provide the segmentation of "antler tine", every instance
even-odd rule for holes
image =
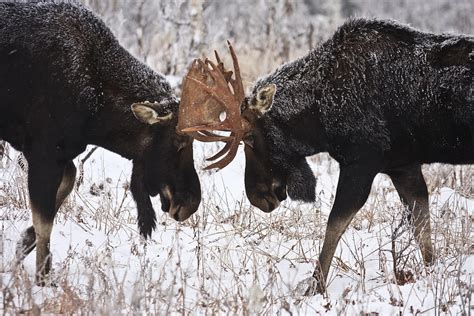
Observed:
[[[220,58],[217,51],[218,50],[214,50],[214,55],[215,53],[216,60],[218,63],[219,64],[223,64],[223,63]]]
[[[215,141],[219,141],[228,143],[233,142],[235,138],[232,133],[229,136],[219,135],[206,130],[202,130],[198,132],[201,134],[209,140]]]
[[[212,62],[212,61],[206,58],[205,63],[206,65],[211,66],[212,70],[207,67],[205,67],[208,74],[214,79],[217,86],[227,86],[228,82],[225,75],[225,71],[222,71],[223,67],[220,67]]]
[[[235,73],[235,79],[231,79],[231,83],[235,93],[239,100],[243,100],[245,96],[244,93],[243,85],[240,72],[240,69],[237,57],[232,45],[231,45],[230,41],[227,41],[228,46],[229,48],[233,63],[233,65]]]
[[[224,64],[217,52],[218,51],[214,50],[215,55],[218,65],[217,65],[219,69],[223,74],[227,82],[230,82],[232,77],[233,72],[224,68]]]
[[[212,164],[205,167],[204,170],[208,170],[210,169],[217,168],[221,169],[228,165],[235,157],[237,153],[238,147],[238,143],[237,146],[231,146],[229,151],[226,156],[222,159]]]
[[[227,142],[225,146],[218,152],[212,156],[208,158],[205,159],[208,161],[213,161],[219,158],[229,151],[231,146],[233,145],[233,141],[231,142]]]

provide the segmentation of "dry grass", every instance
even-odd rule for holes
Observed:
[[[159,224],[152,241],[145,241],[138,236],[135,224],[135,211],[127,184],[128,174],[110,177],[103,158],[98,153],[86,169],[84,183],[72,195],[62,208],[57,218],[52,241],[54,275],[58,287],[40,288],[33,285],[34,256],[30,255],[22,266],[11,266],[13,249],[21,231],[28,226],[29,212],[26,207],[26,180],[24,171],[13,161],[1,171],[2,179],[0,216],[2,223],[3,266],[0,272],[2,308],[3,314],[130,314],[316,314],[390,313],[417,314],[468,313],[472,307],[472,266],[474,245],[472,232],[473,200],[471,188],[467,188],[466,181],[472,181],[472,167],[456,167],[458,171],[446,166],[431,166],[424,169],[430,188],[433,232],[438,260],[432,268],[424,269],[419,251],[408,228],[402,232],[394,244],[398,260],[398,268],[408,275],[406,285],[397,285],[393,265],[391,237],[402,218],[403,209],[388,178],[378,175],[369,199],[344,236],[333,260],[327,296],[303,297],[294,289],[300,280],[310,276],[322,244],[328,211],[332,202],[337,173],[337,164],[324,155],[317,156],[318,164],[312,164],[320,180],[317,187],[318,200],[312,205],[287,202],[272,214],[265,214],[251,207],[243,196],[223,187],[223,175],[202,173],[204,198],[200,210],[187,222],[180,224],[168,219],[166,214],[159,214]],[[440,186],[434,174],[445,174],[445,182]],[[443,187],[447,184],[454,184],[454,191]],[[91,194],[91,186],[99,189]]]
[[[227,182],[243,176],[242,166],[234,161],[235,173],[218,174],[200,173],[203,189],[203,202],[198,212],[185,223],[176,223],[160,212],[158,199],[154,199],[158,217],[158,226],[151,241],[144,241],[137,233],[134,202],[129,191],[130,165],[121,161],[118,167],[97,153],[86,163],[83,181],[62,207],[57,217],[52,239],[53,265],[57,288],[39,288],[32,283],[34,271],[34,255],[29,255],[21,266],[12,265],[15,245],[22,231],[31,224],[25,171],[17,162],[15,153],[7,151],[0,164],[0,313],[5,315],[74,314],[224,314],[246,315],[253,314],[355,314],[366,315],[389,314],[455,314],[468,315],[472,311],[474,248],[473,226],[474,214],[474,171],[472,166],[429,165],[423,170],[429,187],[433,230],[437,260],[432,268],[425,268],[410,229],[402,224],[403,208],[387,176],[377,176],[368,201],[358,214],[341,240],[330,270],[327,296],[303,297],[295,289],[299,281],[311,275],[322,245],[328,213],[333,201],[338,172],[337,163],[324,154],[310,158],[318,180],[316,203],[302,204],[288,201],[270,215],[251,207],[243,194],[243,184],[237,188]],[[280,35],[276,29],[281,23],[270,24],[273,36],[260,40],[261,46],[247,44],[245,40],[233,41],[239,56],[245,86],[282,63],[307,53],[308,49],[328,37],[341,22],[339,16],[310,21],[315,26],[306,46],[291,44],[289,53],[283,57],[277,45],[282,39],[292,43],[295,32]],[[210,37],[199,47],[185,49],[195,37],[191,32],[187,38],[177,38],[171,33],[183,28],[172,27],[168,33],[161,29],[148,43],[150,51],[145,54],[129,42],[136,42],[137,31],[127,37],[126,30],[136,30],[134,26],[123,28],[115,11],[105,22],[117,22],[115,33],[137,55],[159,71],[182,75],[195,54],[211,55],[212,49],[217,48],[230,66],[224,42]],[[397,259],[396,269],[404,272],[406,285],[397,284],[393,252]],[[398,226],[400,234],[393,244],[391,238]],[[410,14],[410,18],[432,20],[421,15]],[[82,1],[88,3],[106,4],[102,1]],[[124,169],[123,174],[117,174],[113,169]]]

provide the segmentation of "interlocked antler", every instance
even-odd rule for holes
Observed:
[[[248,124],[241,118],[240,106],[245,96],[237,58],[231,44],[227,41],[233,62],[235,75],[232,79],[233,71],[227,71],[217,52],[215,51],[217,65],[207,58],[203,61],[199,59],[194,60],[185,78],[179,112],[179,117],[177,129],[188,134],[198,140],[206,142],[223,141],[227,144],[215,155],[206,160],[213,161],[225,155],[222,159],[206,167],[205,170],[215,168],[223,168],[229,164],[235,156],[240,142],[243,138],[248,128]],[[222,136],[212,133],[212,131],[230,131],[230,136]]]

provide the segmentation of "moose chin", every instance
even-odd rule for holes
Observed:
[[[235,73],[226,70],[220,60],[215,64],[208,60],[196,62],[193,67],[200,71],[200,76],[194,76],[192,68],[187,79],[196,89],[182,92],[189,94],[189,113],[200,115],[200,119],[194,118],[195,127],[185,126],[196,136],[208,141],[217,140],[212,130],[230,130],[232,135],[220,141],[226,142],[227,156],[210,166],[221,168],[229,163],[239,142],[244,141],[246,159],[245,182],[246,193],[251,203],[266,212],[273,211],[286,196],[305,201],[314,200],[315,179],[304,157],[327,151],[339,163],[340,173],[334,202],[328,221],[323,246],[308,295],[324,291],[330,265],[339,240],[355,215],[367,200],[374,177],[381,172],[389,176],[408,212],[425,264],[432,264],[434,259],[431,232],[427,187],[421,171],[421,165],[426,163],[473,164],[474,157],[474,37],[465,35],[441,35],[425,33],[392,21],[361,19],[352,19],[340,27],[331,38],[304,56],[283,66],[256,82],[250,95],[244,97],[237,58],[231,47]],[[221,110],[230,114],[224,122],[219,122],[217,115]]]

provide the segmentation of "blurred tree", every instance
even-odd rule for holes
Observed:
[[[163,73],[180,76],[184,74],[191,60],[204,54],[209,55],[213,49],[225,50],[225,40],[231,40],[238,52],[243,65],[242,70],[245,78],[250,81],[283,63],[306,53],[308,49],[330,37],[337,27],[349,16],[359,16],[395,19],[426,31],[474,33],[474,23],[472,17],[474,10],[474,0],[433,0],[429,1],[409,0],[241,0],[228,1],[208,0],[180,0],[166,1],[144,0],[131,1],[123,0],[81,0],[104,19],[125,47],[138,57]]]
[[[343,17],[350,17],[354,16],[357,11],[358,7],[354,0],[341,0],[341,13]]]

